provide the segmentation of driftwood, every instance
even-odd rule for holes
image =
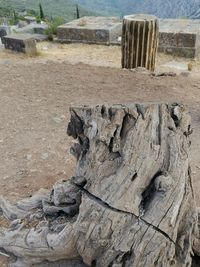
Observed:
[[[158,19],[154,16],[148,15],[129,15],[124,17],[123,21],[122,34],[122,68],[130,69],[140,67],[144,67],[151,71],[155,71],[155,62],[158,45],[159,31]]]
[[[0,247],[2,252],[7,254],[12,258],[11,266],[51,266],[49,262],[65,261],[64,265],[51,265],[55,266],[140,267],[168,267],[172,266],[181,267],[191,266],[193,253],[192,244],[196,248],[195,255],[198,256],[199,244],[197,222],[197,215],[192,187],[189,157],[189,150],[190,118],[184,107],[177,104],[171,105],[161,104],[133,105],[115,105],[108,107],[103,105],[92,107],[79,107],[71,109],[71,120],[68,126],[68,134],[78,141],[72,146],[71,151],[78,161],[74,176],[70,180],[57,182],[51,191],[40,191],[36,195],[12,205],[4,199],[0,199],[1,213],[12,222],[9,228],[0,227]]]

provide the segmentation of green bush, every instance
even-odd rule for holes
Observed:
[[[64,19],[60,17],[57,17],[49,21],[47,21],[48,27],[48,28],[45,32],[45,34],[49,37],[47,38],[51,41],[53,40],[53,36],[56,35],[57,35],[57,30],[58,26],[62,25],[63,23],[64,25]]]
[[[12,16],[9,20],[9,25],[17,25],[17,23],[18,23],[20,18],[19,17],[15,11],[14,10]]]
[[[39,23],[37,24],[41,23],[41,19],[40,16],[36,16],[36,23]]]

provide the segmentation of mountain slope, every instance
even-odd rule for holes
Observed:
[[[136,12],[138,11],[142,12],[141,11],[146,9],[148,13],[151,13],[156,15],[159,17],[168,18],[172,18],[189,17],[192,12],[199,7],[200,3],[200,1],[198,0],[164,0],[166,1],[160,0],[146,0],[142,1],[140,0],[138,4],[137,2],[136,8]]]
[[[189,15],[199,9],[200,4],[200,0],[142,0],[75,0],[80,4],[85,6],[89,9],[96,10],[101,12],[105,14],[114,15],[121,15],[137,13],[146,13],[153,14],[159,17],[164,18],[177,18],[191,16]]]
[[[74,19],[76,12],[76,2],[80,5],[80,16],[89,15],[93,15],[98,14],[109,16],[119,16],[121,17],[127,14],[142,13],[146,13],[153,14],[159,17],[164,18],[176,18],[185,17],[200,18],[200,0],[135,0],[40,0],[42,4],[45,14],[51,16],[61,16],[68,20]],[[0,15],[6,13],[7,13],[13,9],[17,10],[30,9],[34,10],[39,11],[39,0],[4,0],[0,0]]]
[[[199,8],[194,10],[190,15],[190,18],[195,19],[200,19],[200,5]]]
[[[35,0],[0,0],[0,13],[2,13],[7,10],[8,11],[16,10],[17,11],[21,11],[25,9],[32,10],[39,12],[39,2],[41,2],[45,15],[56,17],[56,16],[60,16],[66,19],[67,20],[73,20],[76,14],[76,3],[72,0],[39,0],[41,1]],[[82,16],[85,15],[91,15],[95,14],[95,12],[89,11],[87,9],[80,6],[80,13]]]

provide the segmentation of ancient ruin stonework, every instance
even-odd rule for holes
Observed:
[[[2,38],[2,37],[7,35],[7,33],[5,29],[6,28],[0,27],[0,38]]]
[[[36,46],[36,42],[34,38],[31,35],[27,34],[11,34],[13,35],[9,35],[2,37],[2,42],[7,50],[8,49],[18,52],[21,52],[30,55],[36,55],[37,51]]]
[[[108,17],[84,17],[79,19],[78,19],[58,27],[57,34],[58,39],[60,42],[73,43],[78,42],[96,44],[118,44],[118,37],[121,36],[121,29],[122,25],[120,20],[116,18]]]
[[[60,42],[73,43],[79,42],[81,43],[104,44],[121,45],[120,37],[122,36],[122,23],[119,19],[115,18],[107,17],[84,17],[73,21],[59,27],[58,28],[58,39]],[[199,57],[200,53],[200,20],[176,19],[159,19],[159,51],[177,56],[180,56],[190,58],[194,58]]]
[[[176,19],[164,19],[160,21],[159,46],[159,52],[163,52],[177,56],[180,56],[190,58],[195,58],[200,56],[200,20]]]
[[[140,67],[144,67],[150,71],[155,71],[155,61],[157,52],[159,31],[159,27],[158,20],[155,16],[147,15],[131,15],[129,16],[125,16],[123,21],[122,34],[122,58],[121,60],[122,68],[126,68],[130,69]]]
[[[2,37],[7,35],[11,33],[11,29],[10,26],[2,26],[4,25],[0,26],[0,38],[2,38]]]

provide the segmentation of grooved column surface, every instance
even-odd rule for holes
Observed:
[[[155,68],[155,61],[158,44],[159,29],[158,22],[157,18],[155,16],[145,15],[130,15],[124,17],[123,21],[122,34],[122,68],[126,68],[130,69],[138,67],[144,67],[153,72]]]

